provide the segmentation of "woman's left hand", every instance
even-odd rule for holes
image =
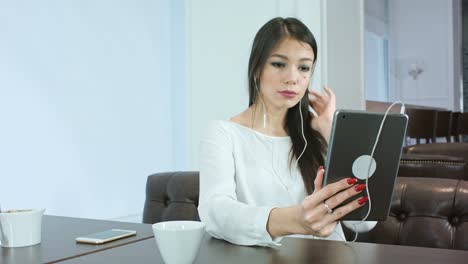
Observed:
[[[330,136],[333,117],[333,115],[336,109],[336,100],[335,95],[332,90],[325,86],[323,87],[324,94],[321,94],[315,91],[309,91],[309,104],[314,110],[317,114],[317,117],[311,113],[311,124],[312,128],[320,132],[327,142],[328,142]]]

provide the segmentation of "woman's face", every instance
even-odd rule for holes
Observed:
[[[278,110],[284,110],[292,107],[300,101],[307,89],[309,84],[313,67],[313,63],[315,56],[313,50],[307,43],[301,42],[291,38],[286,38],[273,50],[270,56],[267,60],[263,70],[260,76],[259,88],[263,99],[268,108],[272,108]]]

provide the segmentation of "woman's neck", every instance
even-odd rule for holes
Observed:
[[[287,108],[283,109],[275,109],[264,104],[260,101],[249,107],[248,112],[250,112],[250,119],[251,117],[250,127],[255,130],[267,135],[274,136],[286,136],[288,135],[284,127],[287,112]]]

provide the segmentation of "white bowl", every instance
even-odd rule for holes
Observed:
[[[26,210],[10,210],[10,212],[4,212],[0,213],[0,243],[2,247],[21,247],[35,245],[41,243],[41,236],[42,216],[45,210],[45,209],[30,209]]]
[[[167,222],[160,222],[152,225],[153,231],[158,249],[163,259],[166,264],[187,264],[192,263],[196,259],[205,230],[205,224],[197,221],[169,221]]]

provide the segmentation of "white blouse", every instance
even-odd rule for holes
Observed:
[[[206,225],[206,230],[211,236],[241,245],[252,245],[269,246],[278,243],[282,238],[272,239],[267,231],[267,222],[271,210],[276,207],[285,207],[299,204],[307,195],[299,168],[292,168],[296,162],[294,159],[290,169],[289,163],[290,159],[289,155],[292,144],[290,137],[278,137],[268,136],[236,123],[228,121],[212,121],[209,126],[200,145],[200,193],[198,210],[201,219]],[[338,224],[334,233],[323,239],[343,240],[344,236],[341,225]],[[298,235],[302,237],[314,237]]]

